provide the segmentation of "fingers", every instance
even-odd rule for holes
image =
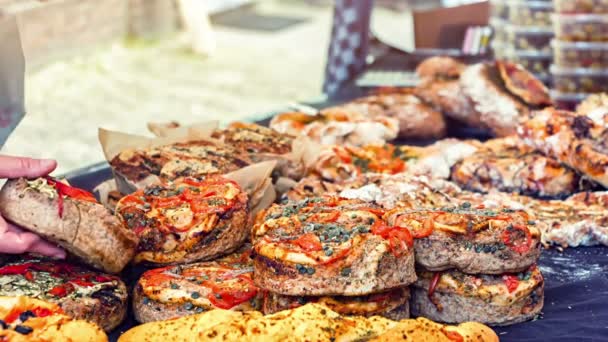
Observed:
[[[0,178],[20,178],[18,177],[34,178],[47,175],[55,169],[57,165],[56,161],[47,159],[38,159],[4,156],[0,155]]]
[[[37,235],[30,232],[26,232],[5,221],[5,220],[0,217],[0,253],[15,254],[20,254],[28,252],[36,253],[50,257],[63,259],[66,255],[65,251],[58,247],[43,240]]]

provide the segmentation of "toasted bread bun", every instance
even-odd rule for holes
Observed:
[[[27,297],[0,297],[0,318],[7,326],[0,326],[0,340],[13,342],[30,341],[40,342],[63,341],[101,342],[108,341],[107,336],[97,325],[81,320],[73,320],[62,312],[58,305]]]
[[[93,196],[79,189],[64,190],[58,191],[57,186],[62,189],[68,185],[59,185],[51,180],[41,178],[31,181],[24,179],[9,180],[0,192],[0,212],[4,218],[57,244],[78,257],[86,264],[110,273],[118,273],[129,263],[135,253],[138,240],[135,234],[124,227],[116,217],[102,205],[96,202]]]
[[[396,341],[404,339],[418,341],[443,341],[448,342],[456,340],[493,342],[499,339],[490,328],[478,323],[467,323],[456,326],[447,326],[434,323],[426,319],[408,320],[398,322],[376,316],[371,318],[357,317],[344,317],[322,305],[316,304],[308,304],[301,307],[265,316],[257,312],[242,313],[233,311],[215,310],[200,314],[169,321],[144,324],[128,331],[119,338],[119,342],[152,342],[187,341],[192,340],[215,341],[288,342],[313,341],[359,341],[372,339],[376,341]]]
[[[518,274],[488,275],[469,275],[453,270],[437,273],[419,270],[419,279],[412,287],[412,315],[421,316],[437,321],[447,323],[460,323],[470,321],[476,321],[491,325],[509,325],[528,320],[539,314],[543,306],[544,294],[544,278],[538,269],[534,266],[525,271]]]

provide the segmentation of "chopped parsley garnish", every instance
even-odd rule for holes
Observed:
[[[200,298],[200,293],[196,292],[194,292],[191,294],[191,298],[193,299],[197,299]]]
[[[351,273],[351,268],[349,267],[345,267],[347,268],[343,268],[340,273],[342,275],[340,276],[346,277],[350,275]]]
[[[179,289],[179,285],[174,283],[171,283],[170,285],[171,289]]]

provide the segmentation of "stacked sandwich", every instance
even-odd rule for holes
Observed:
[[[390,225],[409,228],[416,239],[414,243],[418,278],[412,289],[412,315],[426,317],[443,322],[477,321],[492,325],[505,325],[525,321],[540,313],[543,306],[543,278],[536,265],[541,250],[540,233],[535,224],[524,211],[474,209],[466,203],[459,207],[425,210],[394,209],[385,216]]]
[[[409,317],[409,286],[416,280],[414,265],[413,240],[409,231],[403,228],[389,227],[382,217],[384,212],[380,207],[361,200],[349,200],[329,196],[305,199],[272,206],[258,217],[252,233],[255,284],[264,291],[263,312],[271,313],[313,302],[323,303],[338,313],[351,315],[374,316],[379,315],[398,320]]]

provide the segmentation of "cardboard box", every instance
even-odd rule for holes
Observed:
[[[415,40],[415,48],[421,48],[461,49],[467,27],[472,26],[484,26],[488,25],[489,17],[489,1],[482,1],[480,2],[453,7],[446,7],[424,10],[413,10],[413,20]]]

